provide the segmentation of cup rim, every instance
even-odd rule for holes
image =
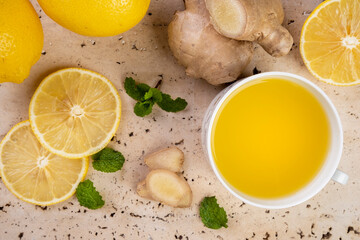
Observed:
[[[254,206],[267,209],[277,209],[288,208],[297,205],[306,201],[313,197],[323,189],[331,179],[337,168],[341,159],[343,147],[343,131],[341,121],[337,111],[334,105],[330,99],[325,93],[325,92],[312,82],[304,77],[294,74],[285,72],[274,71],[270,72],[261,73],[251,76],[245,78],[240,81],[238,81],[229,86],[227,92],[215,103],[215,107],[211,114],[205,137],[205,150],[211,166],[216,176],[220,181],[224,187],[236,197],[248,204]],[[226,99],[237,89],[247,83],[265,77],[284,77],[281,79],[292,81],[288,78],[292,78],[298,80],[314,90],[321,95],[328,105],[335,119],[336,124],[339,130],[339,148],[334,161],[333,159],[331,169],[327,174],[323,181],[316,186],[314,188],[311,193],[294,201],[289,202],[281,205],[271,205],[261,204],[252,201],[240,195],[227,185],[231,183],[227,183],[220,173],[215,163],[211,149],[211,135],[215,118],[220,108]],[[320,174],[321,170],[319,171],[312,181],[301,189],[304,189]],[[300,190],[295,193],[280,199],[287,199],[299,192]],[[328,155],[323,165],[330,160]],[[270,201],[279,199],[269,199]],[[317,99],[319,102],[319,98],[315,96]],[[325,107],[321,104],[324,109]]]

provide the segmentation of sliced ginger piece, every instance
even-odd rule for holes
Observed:
[[[152,199],[150,194],[146,187],[146,180],[144,180],[140,182],[137,185],[137,194],[141,197],[145,198]]]
[[[192,192],[189,185],[184,179],[173,172],[165,169],[156,169],[158,170],[153,170],[147,175],[146,180],[146,188],[151,195],[152,199],[153,199],[167,205],[175,207],[190,207],[192,200]]]
[[[184,161],[184,154],[179,148],[175,147],[171,147],[169,148],[163,149],[153,153],[145,157],[145,164],[151,169],[165,169],[169,170],[173,172],[180,172]]]
[[[246,18],[247,14],[245,9],[241,2],[236,0],[209,0],[205,2],[208,9],[211,17],[212,22],[216,23],[216,29],[220,32],[225,36],[230,36],[234,38],[241,34],[245,31],[247,19]]]
[[[190,206],[192,202],[192,192],[189,193],[191,194],[188,194],[184,195],[184,196],[178,203],[178,207],[181,208],[185,208],[190,207]],[[191,192],[191,189],[190,190]]]

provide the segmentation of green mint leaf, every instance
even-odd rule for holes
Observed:
[[[149,91],[145,93],[144,98],[144,100],[148,100],[152,98],[153,96],[153,92],[151,88]]]
[[[142,83],[140,83],[137,85],[137,89],[141,92],[142,96],[144,96],[146,93],[147,92],[150,90],[150,86],[147,86],[149,85]],[[141,100],[143,100],[143,97],[142,98]]]
[[[142,117],[143,117],[150,114],[152,112],[152,108],[154,104],[153,101],[149,100],[142,102],[137,102],[134,108],[134,112],[137,116]]]
[[[228,221],[226,213],[224,209],[218,205],[215,195],[211,197],[205,197],[201,203],[200,206],[200,216],[205,226],[212,229],[218,229],[222,227],[228,228],[227,223]]]
[[[162,92],[155,88],[153,88],[151,89],[153,93],[153,97],[152,97],[154,101],[155,102],[157,103],[162,101],[163,97],[161,96],[163,95]]]
[[[145,100],[153,99],[154,102],[161,102],[162,100],[162,94],[158,89],[154,88],[150,88],[148,92],[145,94],[144,99]]]
[[[135,80],[133,78],[129,77],[128,76],[125,80],[124,85],[126,92],[129,96],[138,101],[141,101],[143,98],[146,92],[149,91],[150,87],[147,85],[142,83],[140,84],[136,84]]]
[[[79,184],[76,190],[76,196],[81,206],[83,206],[93,210],[96,209],[103,207],[105,203],[102,199],[101,195],[99,193],[93,185],[93,182],[89,180],[85,180]]]
[[[104,149],[92,156],[93,162],[93,168],[98,171],[110,173],[111,172],[115,172],[122,169],[125,160],[124,156],[121,153],[110,148],[104,148]]]
[[[184,110],[188,104],[185,99],[179,98],[179,97],[174,100],[172,99],[170,95],[162,93],[162,101],[160,102],[156,102],[160,108],[168,112],[176,112]]]

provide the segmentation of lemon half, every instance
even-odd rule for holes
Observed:
[[[308,18],[305,23],[302,30],[300,42],[300,49],[302,57],[306,66],[313,75],[320,80],[331,84],[344,86],[351,85],[360,84],[360,0],[328,0],[319,5]]]
[[[65,200],[71,197],[75,192],[78,185],[85,177],[88,169],[88,158],[76,159],[67,159],[53,154],[44,149],[37,140],[32,131],[29,120],[18,124],[12,128],[2,141],[0,145],[0,171],[3,181],[9,190],[16,196],[22,200],[33,204],[45,206],[54,204]]]
[[[29,113],[31,125],[35,135],[41,144],[52,153],[68,158],[82,158],[93,154],[104,148],[115,134],[119,126],[121,111],[121,101],[117,90],[109,80],[100,74],[88,70],[76,68],[69,68],[52,73],[43,80],[35,92],[30,102]]]

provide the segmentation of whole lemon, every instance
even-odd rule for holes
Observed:
[[[0,0],[0,83],[5,82],[9,82],[20,83],[29,76],[31,67],[40,59],[44,39],[42,27],[40,20],[29,0]]]
[[[150,3],[150,0],[60,0],[37,0],[45,13],[56,22],[62,26],[76,33],[87,36],[96,36],[101,37],[117,35],[130,29],[140,22],[146,13]]]

